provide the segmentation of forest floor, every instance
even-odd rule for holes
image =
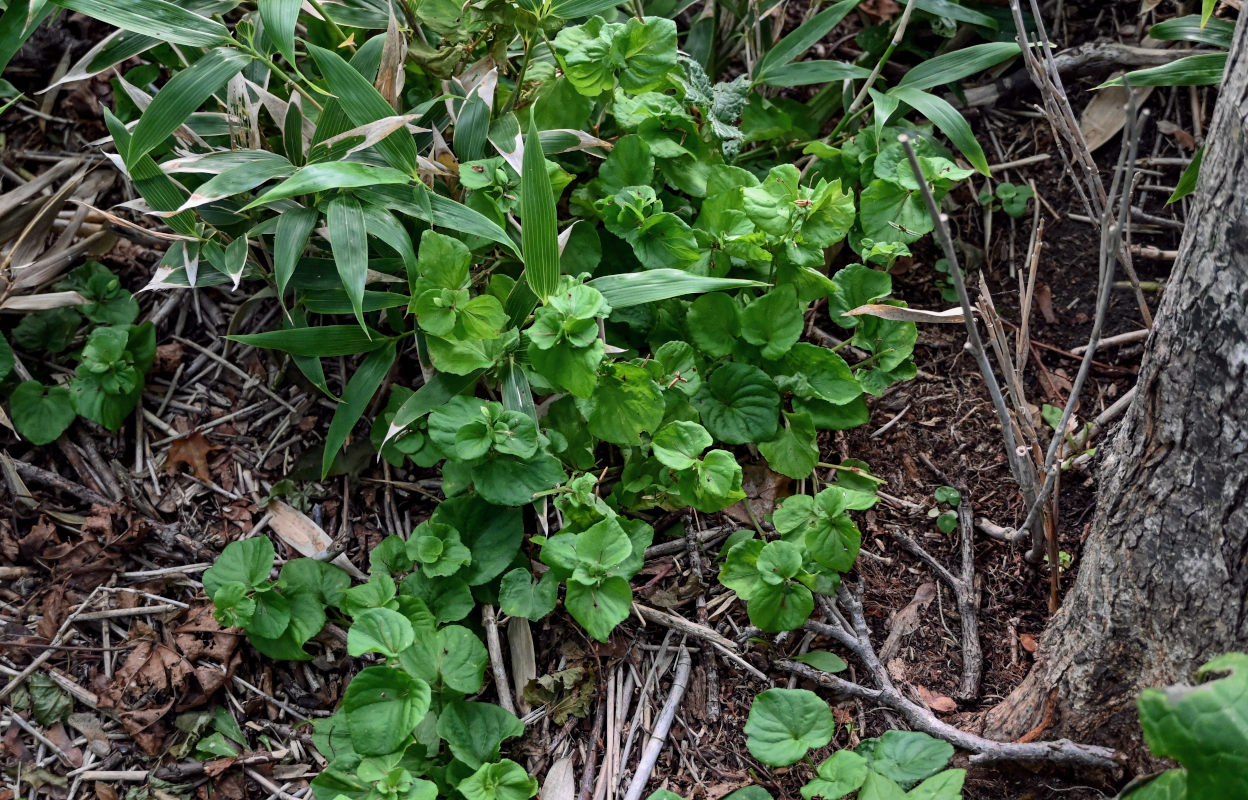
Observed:
[[[369,547],[427,517],[440,496],[434,472],[395,470],[373,461],[366,438],[349,446],[330,480],[314,480],[332,407],[264,351],[226,345],[227,331],[265,329],[269,319],[225,289],[139,294],[143,318],[157,322],[159,354],[138,415],[117,436],[83,422],[54,446],[31,448],[0,427],[5,511],[0,518],[0,684],[40,662],[29,691],[69,691],[76,714],[45,729],[23,719],[0,735],[0,798],[270,797],[300,796],[322,763],[302,722],[329,714],[357,666],[331,630],[319,638],[321,656],[300,665],[261,659],[235,632],[218,628],[197,578],[228,542],[266,530],[292,554],[325,534],[356,564],[366,568]],[[996,420],[961,326],[920,326],[919,376],[873,401],[870,425],[824,439],[824,460],[862,459],[884,480],[889,499],[859,518],[865,541],[856,569],[876,647],[896,633],[889,671],[944,719],[963,726],[1010,693],[1026,673],[1049,614],[1049,571],[1024,561],[1022,548],[979,536],[973,549],[984,671],[978,698],[954,701],[962,671],[960,621],[952,591],[897,542],[906,535],[952,569],[958,565],[957,540],[939,532],[931,515],[935,489],[948,482],[964,490],[976,516],[1006,527],[1019,522],[1026,510],[1009,473]],[[607,645],[592,642],[558,613],[532,626],[534,674],[555,676],[519,702],[532,721],[515,757],[539,775],[565,754],[597,764],[598,773],[624,772],[643,743],[634,737],[664,702],[679,634],[638,616],[620,627]],[[1091,324],[1099,244],[1048,125],[1030,85],[972,117],[992,164],[1010,164],[993,178],[1035,185],[1042,222],[1025,387],[1032,404],[1063,405]],[[751,759],[741,730],[753,696],[768,687],[807,685],[769,667],[774,659],[828,644],[799,632],[772,642],[745,642],[745,659],[765,680],[694,639],[692,682],[654,776],[681,795],[712,800],[755,782],[783,798],[796,798],[799,779]],[[1155,122],[1145,134],[1136,204],[1154,219],[1134,225],[1131,244],[1173,252],[1182,231],[1184,204],[1164,205],[1211,110],[1182,91],[1158,90],[1146,101]],[[642,603],[711,626],[731,639],[748,627],[743,605],[716,581],[717,538],[698,545],[657,548],[634,583]],[[45,118],[10,113],[0,124],[5,179],[28,179],[104,133],[98,107],[111,103],[108,83],[90,80],[62,91]],[[1019,318],[1019,275],[1025,276],[1034,217],[985,216],[976,200],[982,178],[956,190],[955,235],[971,258],[971,282],[984,278],[1013,342]],[[1115,776],[977,768],[967,781],[967,798],[1110,797],[1116,791]],[[1052,33],[1063,48],[1098,39],[1136,43],[1138,3],[1065,3],[1066,21]],[[1081,422],[1094,418],[1132,387],[1144,343],[1137,342],[1100,353],[1077,412]],[[1059,547],[1071,557],[1061,587],[1070,585],[1095,504],[1095,470],[1084,467],[1063,476]],[[160,240],[123,229],[97,257],[137,290],[147,283],[164,246]],[[251,757],[196,762],[185,744],[221,705],[237,715]],[[931,243],[894,269],[895,296],[918,308],[945,309]],[[67,50],[77,57],[102,31],[85,23],[30,45],[13,66],[41,81]],[[891,712],[850,700],[836,704],[837,748],[902,724]],[[1112,294],[1105,336],[1144,328],[1133,290]],[[795,488],[746,470],[756,510],[764,512]],[[732,509],[721,516],[664,519],[679,534],[750,522]],[[1079,113],[1104,70],[1067,76],[1067,91]],[[1142,281],[1164,281],[1170,260],[1140,257],[1134,261]],[[815,341],[834,328],[824,308],[815,310],[808,329]],[[129,199],[119,180],[101,193],[101,208]],[[1115,137],[1095,154],[1108,175],[1120,142]],[[18,779],[33,792],[13,793]],[[1144,295],[1153,312],[1160,295]]]

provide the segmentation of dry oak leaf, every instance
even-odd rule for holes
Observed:
[[[950,697],[938,694],[920,685],[915,685],[916,692],[923,703],[933,711],[940,713],[951,713],[958,710],[957,703]]]
[[[209,483],[213,482],[207,459],[209,454],[218,447],[214,445],[200,432],[193,432],[176,439],[170,444],[164,467],[165,473],[176,474],[180,466],[188,465],[196,478]]]

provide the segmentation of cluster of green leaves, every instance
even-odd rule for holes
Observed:
[[[480,642],[461,625],[478,602],[496,603],[509,615],[539,620],[562,605],[588,634],[603,641],[630,612],[631,584],[655,532],[636,512],[687,508],[714,513],[742,500],[745,458],[793,479],[811,478],[819,461],[818,434],[867,422],[866,398],[914,375],[914,324],[845,314],[863,303],[892,303],[888,267],[933,226],[896,137],[906,131],[917,144],[925,181],[940,198],[969,174],[937,139],[938,130],[981,172],[987,166],[965,120],[933,91],[1010,58],[1018,47],[995,41],[931,57],[892,88],[877,79],[862,115],[847,114],[829,138],[819,139],[833,108],[848,109],[853,91],[816,115],[764,88],[867,79],[863,65],[802,60],[857,4],[841,0],[761,52],[751,74],[727,80],[700,27],[678,31],[679,4],[646,2],[650,16],[624,16],[610,0],[329,4],[315,16],[292,0],[266,0],[240,9],[234,0],[51,0],[123,28],[70,70],[88,76],[144,53],[148,62],[115,78],[119,103],[105,115],[119,158],[141,195],[181,237],[164,257],[154,286],[253,286],[281,307],[279,329],[232,338],[285,353],[307,380],[337,403],[320,463],[324,475],[383,385],[393,386],[369,438],[396,468],[439,469],[446,501],[407,538],[390,537],[372,554],[370,582],[352,588],[334,568],[297,558],[271,580],[272,552],[259,543],[229,550],[204,579],[224,623],[242,626],[258,649],[274,657],[306,659],[305,645],[330,615],[350,619],[349,650],[381,661],[355,678],[340,710],[317,736],[334,763],[317,784],[318,796],[519,798],[531,794],[531,780],[497,753],[517,725],[467,697],[480,689]],[[774,515],[778,541],[735,541],[725,571],[761,628],[788,629],[804,622],[816,592],[832,592],[854,561],[860,538],[846,512],[870,506],[873,488],[840,482],[813,497],[791,498]],[[811,310],[824,305],[861,360],[801,340]],[[545,521],[553,504],[561,527],[524,544],[520,509],[534,503]],[[343,385],[331,388],[321,359],[348,357],[356,364]],[[938,27],[949,3],[925,0],[923,17]],[[991,32],[997,22],[957,12],[955,20]],[[907,122],[915,111],[933,124]]]
[[[140,311],[137,303],[112,272],[96,261],[87,261],[52,287],[59,292],[76,292],[86,302],[27,313],[9,333],[8,340],[0,334],[0,383],[13,376],[16,359],[14,348],[38,361],[56,361],[75,368],[67,380],[57,381],[53,374],[16,383],[8,394],[10,416],[17,431],[36,446],[53,442],[80,416],[116,432],[138,404],[146,374],[154,361],[156,345],[154,327],[149,323],[134,325]]]
[[[1016,219],[1022,217],[1026,212],[1028,202],[1034,197],[1034,190],[1028,185],[1018,185],[1007,182],[1003,182],[996,185],[993,191],[984,190],[980,193],[978,199],[981,205],[990,210],[1002,210],[1009,216]]]
[[[1207,681],[1195,686],[1180,685],[1143,691],[1138,700],[1139,715],[1146,742],[1155,755],[1176,760],[1182,766],[1166,771],[1141,786],[1129,786],[1122,795],[1127,800],[1163,800],[1175,798],[1216,798],[1248,795],[1248,701],[1248,654],[1228,653],[1209,661],[1198,670],[1195,678]]]
[[[832,485],[813,496],[801,495],[786,498],[774,512],[773,523],[780,538],[766,542],[752,537],[730,545],[719,577],[720,583],[734,590],[746,603],[751,623],[764,631],[775,632],[797,629],[806,621],[814,610],[814,594],[835,595],[840,585],[840,576],[852,568],[860,548],[861,534],[848,512],[869,509],[878,499],[874,492]]]
[[[347,652],[374,661],[351,680],[337,713],[315,724],[314,742],[331,763],[312,783],[317,800],[432,800],[439,797],[461,797],[470,800],[521,800],[536,794],[537,784],[519,765],[500,756],[501,743],[524,732],[517,717],[495,705],[466,699],[482,690],[489,655],[477,634],[463,623],[476,605],[475,593],[495,594],[499,574],[516,559],[523,538],[519,513],[476,501],[450,500],[406,538],[391,536],[372,552],[369,582],[353,586],[350,577],[338,567],[301,557],[284,562],[276,580],[270,579],[275,560],[272,542],[262,537],[231,543],[202,580],[221,624],[242,627],[257,650],[274,658],[302,660],[312,657],[303,646],[322,629],[330,615],[348,627]]]
[[[817,766],[810,763],[816,774],[800,791],[804,799],[837,800],[855,793],[858,800],[897,800],[902,797],[929,800],[959,800],[966,770],[945,769],[954,753],[952,746],[924,733],[893,730],[885,732],[881,737],[862,740],[854,750],[838,750]],[[828,704],[811,691],[799,689],[772,689],[759,694],[753,702],[745,729],[749,752],[764,763],[775,766],[787,766],[808,758],[809,751],[827,746],[835,732],[835,722]]]

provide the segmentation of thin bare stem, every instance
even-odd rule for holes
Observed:
[[[1014,425],[996,377],[989,362],[975,321],[973,307],[948,227],[948,218],[940,211],[924,175],[908,136],[903,135],[898,138],[905,150],[931,217],[935,225],[935,234],[949,265],[949,272],[962,309],[968,335],[968,347],[982,374],[1002,431],[1007,458],[1015,479],[1029,502],[1036,496],[1036,477],[1032,463],[1023,457],[1014,434]]]

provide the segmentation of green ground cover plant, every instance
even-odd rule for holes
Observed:
[[[848,312],[868,304],[895,304],[888,269],[934,227],[919,191],[921,179],[938,199],[988,163],[968,124],[939,91],[1018,54],[999,20],[943,2],[923,17],[937,33],[955,19],[987,41],[930,55],[891,87],[862,64],[804,59],[858,4],[834,2],[761,50],[749,73],[724,80],[724,55],[698,24],[682,32],[672,20],[687,4],[639,4],[637,16],[603,0],[395,4],[358,0],[307,9],[297,0],[167,2],[163,0],[55,0],[119,28],[70,71],[90,75],[141,55],[144,62],[115,77],[116,105],[104,115],[121,166],[151,211],[180,236],[168,249],[151,288],[225,286],[279,309],[277,328],[230,339],[279,353],[336,406],[320,459],[322,476],[345,468],[339,456],[380,391],[387,394],[367,439],[390,465],[438,471],[445,500],[407,536],[391,536],[370,554],[370,580],[357,586],[338,568],[307,558],[284,562],[274,579],[275,552],[266,538],[231,543],[203,580],[221,623],[240,627],[267,657],[307,660],[306,646],[330,618],[348,627],[348,651],[369,664],[351,681],[338,713],[316,727],[317,747],[332,762],[313,785],[317,798],[529,798],[538,786],[501,748],[524,729],[514,715],[480,700],[486,657],[473,616],[481,602],[534,621],[562,609],[591,637],[604,642],[632,610],[631,585],[657,532],[638,513],[654,510],[720,511],[744,499],[742,463],[759,463],[813,488],[780,504],[768,537],[760,524],[728,542],[721,581],[744,598],[751,621],[766,632],[797,629],[854,564],[861,537],[849,513],[872,506],[878,481],[860,461],[821,482],[818,433],[865,424],[868,398],[914,375],[915,324]],[[152,333],[129,319],[87,333],[74,380],[75,412],[115,428],[151,362]],[[809,317],[825,310],[846,341],[835,349],[803,341]],[[863,60],[889,60],[897,47],[876,34]],[[353,365],[343,382],[331,381],[322,360],[345,358]],[[923,173],[916,178],[896,137],[910,135]],[[882,780],[893,780],[875,750],[857,755]],[[114,292],[113,285],[94,271],[80,279],[90,292]],[[810,106],[776,90],[817,86]],[[32,20],[47,4],[9,4]],[[66,388],[40,385],[40,404]]]

